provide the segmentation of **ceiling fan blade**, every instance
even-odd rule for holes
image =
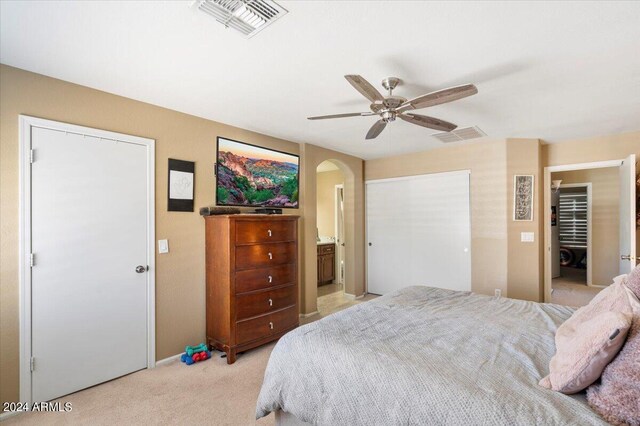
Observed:
[[[406,102],[396,110],[400,113],[408,110],[419,109],[429,107],[453,101],[476,94],[478,91],[475,85],[471,84],[467,84],[441,90],[417,97]]]
[[[396,115],[403,120],[413,124],[432,129],[437,130],[448,132],[454,130],[457,126],[457,125],[435,118],[427,116],[415,114],[407,113],[405,114],[400,114]]]
[[[360,116],[367,116],[376,115],[375,113],[371,112],[363,112],[361,113],[348,113],[329,115],[308,117],[309,120],[330,119],[337,118],[353,117]]]
[[[371,127],[366,136],[366,140],[375,138],[383,131],[387,124],[388,123],[382,120],[379,120]]]
[[[384,98],[375,87],[370,84],[369,82],[359,75],[344,75],[347,80],[353,87],[370,101],[373,102],[377,101],[382,102]]]

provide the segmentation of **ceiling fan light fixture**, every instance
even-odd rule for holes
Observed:
[[[395,77],[388,77],[382,81],[383,87],[388,90],[388,96],[383,96],[377,89],[361,76],[356,74],[348,74],[343,77],[362,95],[370,101],[370,113],[347,113],[308,117],[309,120],[317,120],[361,116],[377,115],[381,118],[370,129],[366,135],[365,139],[374,139],[383,131],[387,123],[392,122],[397,118],[409,123],[434,130],[443,131],[441,139],[442,142],[449,142],[483,136],[484,132],[478,129],[469,133],[469,129],[458,129],[460,134],[453,133],[457,125],[440,119],[424,115],[406,112],[411,110],[424,108],[450,102],[476,94],[478,90],[472,83],[440,90],[408,100],[406,98],[393,95],[393,89],[402,81]]]

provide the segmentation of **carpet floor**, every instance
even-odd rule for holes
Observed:
[[[552,287],[553,291],[551,297],[551,303],[559,304],[574,307],[581,307],[586,305],[603,289],[596,287],[590,287],[585,284],[574,284],[576,283],[558,281],[554,278]]]
[[[175,360],[150,370],[142,370],[67,396],[55,401],[72,403],[72,411],[64,413],[48,412],[23,413],[3,421],[3,426],[18,425],[74,425],[78,424],[105,425],[174,425],[274,425],[274,414],[255,421],[255,407],[265,369],[275,342],[238,355],[236,363],[229,366],[217,351],[210,360],[189,366]],[[301,323],[306,324],[348,307],[377,297],[370,294],[359,300],[348,300],[341,291],[318,298],[318,314],[302,319]]]

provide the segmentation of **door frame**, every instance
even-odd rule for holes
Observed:
[[[620,167],[624,160],[613,160],[552,166],[548,166],[544,168],[543,192],[544,193],[543,210],[544,248],[544,287],[543,302],[550,303],[551,299],[552,279],[551,254],[551,227],[549,217],[550,217],[551,195],[551,174],[557,172],[571,171],[615,167]],[[591,264],[588,251],[588,266]]]
[[[344,291],[344,277],[340,265],[341,259],[344,254],[343,246],[344,242],[339,239],[340,236],[339,231],[339,223],[340,207],[339,209],[340,201],[339,190],[343,190],[343,200],[344,198],[344,184],[337,184],[334,188],[334,200],[335,216],[334,226],[335,228],[334,233],[336,240],[336,250],[335,269],[337,278],[333,281],[340,283],[343,287],[343,293]],[[342,221],[343,235],[344,233],[344,209],[342,215]],[[346,268],[346,261],[344,267]]]
[[[592,182],[583,182],[585,183],[563,184],[560,185],[560,189],[565,188],[586,188],[587,198],[587,277],[586,282],[587,286],[594,287],[605,288],[605,286],[597,285],[592,284]],[[558,218],[559,216],[559,206],[558,208]]]
[[[124,142],[145,146],[147,151],[147,264],[149,268],[147,275],[147,368],[153,368],[155,364],[155,140],[60,122],[19,114],[19,337],[19,391],[20,401],[24,403],[32,403],[31,357],[32,353],[31,256],[31,165],[32,128],[35,127]]]

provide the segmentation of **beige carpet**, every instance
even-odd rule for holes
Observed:
[[[551,297],[551,303],[552,303],[575,307],[579,307],[587,305],[602,289],[597,287],[590,287],[585,284],[574,284],[576,283],[558,281],[554,278],[552,286],[553,290]]]
[[[177,360],[150,370],[143,370],[129,375],[62,398],[57,401],[72,402],[73,410],[67,413],[25,413],[7,419],[2,425],[61,425],[76,424],[107,425],[158,425],[162,424],[199,425],[274,425],[274,415],[255,421],[255,406],[269,356],[275,342],[239,355],[235,364],[228,366],[218,351],[210,360],[187,367]],[[369,295],[362,300],[350,301],[340,292],[318,298],[319,313],[300,322],[308,323],[376,296]]]

